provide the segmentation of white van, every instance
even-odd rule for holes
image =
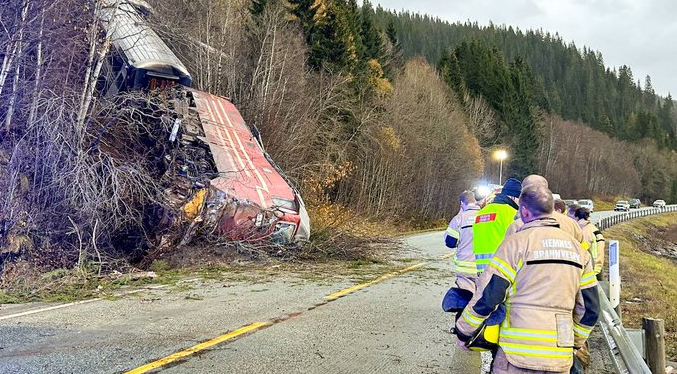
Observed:
[[[590,212],[591,214],[594,210],[594,205],[592,201],[593,200],[585,199],[580,199],[582,200],[578,200],[578,204],[580,207],[587,208]]]

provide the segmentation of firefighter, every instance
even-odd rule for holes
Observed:
[[[495,196],[494,200],[479,211],[472,229],[473,237],[473,249],[478,275],[481,274],[488,265],[494,253],[504,238],[509,225],[513,222],[518,207],[517,202],[522,188],[521,181],[510,177],[505,183],[500,193]]]
[[[459,195],[459,201],[461,206],[460,211],[450,222],[445,234],[445,242],[446,246],[452,249],[456,248],[456,252],[454,256],[454,272],[456,276],[456,286],[461,289],[474,293],[475,289],[475,283],[477,276],[477,271],[474,254],[472,250],[473,240],[473,236],[472,227],[475,221],[476,214],[480,209],[477,203],[473,192],[469,191],[465,191]]]
[[[604,261],[604,257],[605,239],[601,232],[590,220],[590,211],[586,208],[578,207],[573,209],[573,216],[577,221],[584,235],[585,240],[589,245],[588,249],[594,261],[594,271],[599,281],[602,277],[601,273]]]
[[[554,211],[560,214],[566,215],[567,213],[567,207],[566,203],[562,200],[560,199],[556,199],[554,202]]]
[[[558,222],[561,229],[562,229],[570,234],[587,248],[587,243],[584,241],[583,234],[579,225],[575,220],[567,216],[564,211],[559,211],[555,210],[552,215]],[[548,183],[546,179],[539,175],[530,175],[523,180],[522,184],[524,188],[535,186],[540,186],[548,188]],[[506,236],[514,234],[524,224],[520,218],[516,217],[514,223],[510,225],[507,231]]]
[[[573,363],[574,351],[583,346],[599,317],[599,298],[592,260],[588,252],[571,235],[559,228],[557,220],[552,217],[553,199],[550,190],[542,186],[533,186],[524,190],[520,197],[519,212],[524,224],[515,234],[507,237],[497,250],[489,265],[478,280],[476,293],[456,324],[456,333],[462,345],[469,348],[478,347],[492,348],[491,340],[487,341],[488,331],[485,325],[486,319],[503,303],[507,305],[507,315],[500,328],[496,354],[493,364],[493,373],[568,373]]]
[[[500,193],[496,194],[491,202],[487,203],[476,215],[475,223],[472,228],[473,242],[472,247],[475,257],[475,261],[478,275],[482,273],[489,263],[496,249],[503,240],[508,227],[513,221],[518,207],[517,203],[522,187],[520,181],[511,177],[504,184]],[[492,356],[487,352],[483,352],[481,373],[489,373],[492,360]],[[491,324],[495,327],[501,322],[503,309],[497,313],[498,317],[492,318]],[[465,302],[458,311],[459,314],[468,302]],[[460,306],[456,303],[455,307]]]

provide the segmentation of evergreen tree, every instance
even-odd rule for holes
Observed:
[[[374,59],[380,59],[383,54],[383,42],[380,34],[373,21],[374,13],[373,9],[369,1],[365,0],[360,12],[360,38],[364,47],[364,54],[363,58],[367,60]]]
[[[395,23],[392,19],[388,24],[386,30],[386,35],[388,39],[393,46],[398,49],[402,49],[398,38],[398,33],[395,27]]]
[[[644,105],[649,109],[654,109],[656,105],[656,97],[654,89],[652,83],[651,78],[648,74],[645,79],[644,94]]]
[[[668,95],[661,106],[658,112],[658,119],[657,117],[658,125],[664,134],[665,133],[667,135],[666,144],[665,145],[672,148],[677,148],[677,141],[675,123],[673,119],[673,109],[674,111],[673,101],[671,96],[668,92]]]
[[[264,12],[269,0],[252,0],[250,7],[250,11],[252,15],[257,16],[261,15]]]
[[[514,156],[514,162],[510,164],[510,168],[516,176],[521,178],[538,171],[538,152],[541,141],[541,135],[533,115],[532,110],[534,101],[533,96],[533,78],[527,65],[520,59],[516,59],[510,66],[510,85],[506,88],[507,93],[505,106],[510,108],[506,113],[506,120],[509,124],[512,138],[512,149]]]
[[[315,69],[326,68],[332,70],[351,70],[357,58],[357,54],[354,35],[351,29],[350,14],[348,6],[343,0],[289,0],[291,14],[299,21],[305,34],[308,47],[308,64]]]
[[[310,37],[312,33],[312,29],[314,24],[314,18],[316,14],[315,0],[287,0],[289,4],[289,12],[293,17],[297,19],[301,26],[308,42],[310,45]]]
[[[465,94],[466,90],[463,75],[462,75],[458,59],[454,51],[451,51],[450,53],[444,56],[438,65],[438,68],[442,77],[445,81],[458,95],[461,99]]]

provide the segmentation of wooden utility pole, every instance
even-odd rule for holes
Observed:
[[[646,361],[652,374],[664,374],[666,366],[665,345],[665,341],[664,320],[660,319],[644,318],[642,320],[642,326],[645,333],[645,337]]]

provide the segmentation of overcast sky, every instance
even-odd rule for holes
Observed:
[[[602,53],[607,66],[620,66],[624,64],[631,67],[635,80],[640,79],[643,87],[646,74],[650,75],[656,93],[665,96],[668,92],[677,97],[677,0],[472,0],[372,0],[374,4],[380,4],[385,8],[397,10],[407,9],[411,11],[431,14],[453,22],[470,20],[486,26],[491,19],[494,23],[516,26],[523,30],[541,28],[552,33],[558,32],[568,42],[573,40],[580,49],[585,45]]]

